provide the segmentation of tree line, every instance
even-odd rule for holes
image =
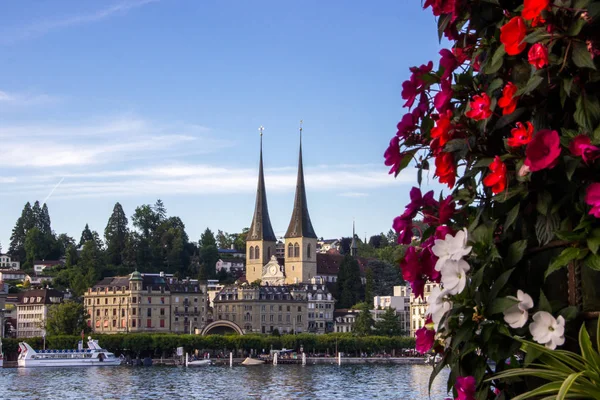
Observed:
[[[415,339],[411,337],[397,336],[390,337],[384,336],[357,336],[347,333],[333,333],[320,335],[303,333],[295,335],[291,334],[278,336],[257,334],[237,335],[194,335],[137,333],[128,334],[93,335],[102,347],[114,353],[118,356],[122,354],[133,356],[169,357],[173,356],[177,347],[183,347],[188,353],[197,350],[203,350],[227,353],[231,351],[236,352],[249,352],[253,350],[259,352],[285,348],[299,351],[301,346],[306,353],[335,354],[336,350],[351,355],[357,355],[363,352],[372,353],[378,353],[382,352],[399,354],[404,349],[413,349],[415,345]],[[78,334],[70,336],[46,336],[46,348],[57,349],[74,349],[81,338]],[[43,338],[35,338],[3,339],[3,347],[5,352],[10,358],[14,357],[17,351],[19,341],[26,342],[35,349],[41,349],[43,344]]]
[[[46,272],[54,277],[53,287],[59,288],[70,288],[76,295],[80,295],[98,280],[104,277],[127,274],[136,269],[146,272],[160,272],[171,273],[181,278],[188,277],[203,279],[216,277],[216,263],[219,259],[218,248],[235,246],[242,249],[245,245],[245,232],[237,234],[230,234],[219,231],[216,239],[211,229],[206,229],[197,242],[190,240],[182,220],[176,216],[168,216],[164,203],[159,199],[152,205],[146,204],[137,207],[131,217],[132,229],[130,229],[129,220],[120,203],[116,203],[104,229],[103,237],[86,224],[78,241],[64,233],[57,234],[52,230],[50,217],[47,205],[36,201],[33,206],[28,202],[25,206],[12,231],[8,253],[22,262],[22,269],[32,273],[34,260],[56,260],[64,258],[65,265]]]

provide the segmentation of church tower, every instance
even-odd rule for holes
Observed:
[[[356,238],[355,229],[355,224],[353,220],[353,230],[350,252],[352,257],[357,257],[358,253],[358,246]]]
[[[302,125],[300,128],[300,144],[297,181],[294,205],[290,223],[285,236],[285,267],[286,283],[291,284],[304,282],[308,282],[317,274],[316,254],[317,236],[314,231],[308,211],[303,172],[302,151]]]
[[[251,283],[262,277],[263,270],[263,266],[268,263],[272,256],[275,255],[276,239],[269,216],[264,179],[262,148],[262,141],[263,129],[262,125],[259,129],[260,133],[260,154],[258,184],[254,215],[246,240],[246,280]]]

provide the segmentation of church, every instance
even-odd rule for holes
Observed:
[[[284,237],[285,253],[283,265],[279,265],[275,252],[277,240],[272,227],[268,210],[263,165],[262,136],[261,132],[260,153],[258,183],[254,215],[246,240],[246,279],[250,283],[260,280],[262,285],[275,285],[309,283],[317,277],[317,259],[316,248],[318,239],[313,227],[308,210],[304,179],[302,155],[302,128],[300,128],[300,140],[298,164],[298,170],[295,197],[291,218],[288,228]]]

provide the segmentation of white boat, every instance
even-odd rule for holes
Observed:
[[[265,361],[259,359],[248,357],[242,362],[242,365],[248,366],[253,365],[260,365],[265,364]]]
[[[93,340],[88,336],[88,349],[83,349],[83,344],[81,340],[79,343],[79,349],[75,350],[43,350],[37,351],[23,341],[19,343],[18,367],[26,368],[31,367],[64,367],[87,366],[116,366],[121,364],[121,359],[114,356],[115,355],[100,347],[97,340]]]
[[[202,359],[198,360],[188,361],[187,365],[188,367],[205,366],[212,365],[212,361],[209,359]]]

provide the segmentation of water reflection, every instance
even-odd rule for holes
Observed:
[[[0,369],[0,387],[4,388],[2,398],[37,399],[157,399],[185,398],[204,399],[311,399],[319,398],[334,399],[392,399],[415,400],[428,398],[428,383],[431,367],[423,365],[330,365],[308,366],[284,365],[278,366],[265,365],[250,367],[211,367],[190,369],[171,367],[136,368],[126,367],[103,367],[44,369]],[[431,399],[444,399],[447,375],[444,370],[436,380],[432,388]]]

